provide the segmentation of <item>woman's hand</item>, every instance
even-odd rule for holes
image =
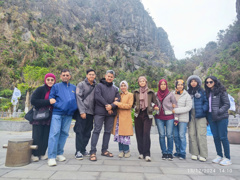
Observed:
[[[172,104],[172,107],[175,108],[177,106],[174,104]]]
[[[174,112],[176,111],[172,110],[173,113],[176,113]]]
[[[156,106],[155,105],[154,110],[158,110],[160,109]]]
[[[50,101],[50,104],[52,104],[56,103],[56,100],[53,98],[52,98],[48,101]]]
[[[113,104],[117,106],[118,106],[119,101],[118,103],[118,101],[114,101]]]

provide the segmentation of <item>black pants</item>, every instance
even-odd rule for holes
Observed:
[[[140,111],[140,112],[137,118],[135,118],[135,128],[137,143],[139,154],[142,154],[144,157],[149,156],[150,156],[150,145],[151,147],[150,132],[152,123],[152,119],[149,119],[148,115],[147,114],[147,110],[143,110],[145,111]]]
[[[33,125],[32,134],[33,141],[33,145],[37,145],[38,147],[38,149],[36,150],[32,150],[32,154],[35,156],[44,156],[46,152],[46,150],[48,146],[48,139],[49,135],[50,127],[49,125]]]
[[[93,128],[93,115],[87,114],[86,115],[86,119],[82,119],[79,113],[76,117],[76,122],[74,128],[74,130],[76,134],[76,142],[75,140],[76,146],[76,152],[79,151],[82,153],[84,153],[86,151],[86,147],[89,141],[91,134],[91,132]]]
[[[94,129],[92,134],[91,143],[91,149],[90,154],[96,153],[97,151],[96,147],[103,124],[104,124],[104,132],[102,144],[102,152],[106,152],[108,148],[110,137],[114,122],[114,116],[109,116],[95,115],[94,118]]]

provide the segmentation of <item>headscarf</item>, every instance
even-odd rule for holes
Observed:
[[[49,77],[53,78],[55,82],[53,83],[56,83],[56,79],[55,75],[51,73],[47,73],[45,76],[44,81],[45,85],[48,87],[48,91],[45,95],[45,99],[49,99],[49,98],[51,87],[48,86],[46,82],[46,79]]]
[[[168,86],[167,85],[167,81],[165,79],[161,79],[159,82],[157,95],[160,101],[162,102],[162,100],[166,97],[169,92]],[[161,90],[161,88],[160,87],[162,82],[165,82],[166,84],[166,89],[165,90]]]
[[[143,87],[140,86],[140,108],[141,110],[145,110],[148,106],[148,97],[147,93],[148,91],[148,87],[147,80],[145,76],[140,76],[138,79],[138,84],[141,79],[142,79],[146,81],[146,85]]]
[[[120,87],[120,90],[121,90],[121,86],[122,84],[125,84],[127,88],[128,91],[128,84],[127,81],[124,80],[124,81],[122,81],[120,82],[120,86],[119,87]],[[121,91],[121,92],[123,92]]]
[[[181,95],[183,92],[185,88],[185,84],[184,80],[180,79],[179,78],[176,82],[175,87],[175,94],[177,94]],[[177,88],[178,83],[180,83],[181,82],[183,84],[183,88],[180,92]]]

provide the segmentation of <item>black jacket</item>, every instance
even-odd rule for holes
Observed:
[[[224,93],[220,93],[216,95],[215,96],[212,92],[211,95],[211,103],[212,119],[213,121],[217,121],[221,120],[226,119],[230,116],[228,114],[228,110],[230,107],[230,103],[227,92],[222,92]]]
[[[102,80],[101,78],[99,85],[98,83],[95,89],[95,94],[94,98],[95,102],[95,115],[113,116],[115,116],[117,113],[117,106],[113,104],[114,101],[117,96],[119,102],[120,100],[120,96],[117,88],[112,85],[112,83],[107,83],[104,77]],[[113,114],[109,115],[105,108],[105,104],[106,105],[109,104],[112,106]]]
[[[42,107],[51,106],[50,102],[51,101],[47,100],[44,99],[46,94],[49,90],[47,85],[45,85],[38,87],[33,93],[31,99],[31,103],[34,107],[35,106],[36,109],[38,109]]]

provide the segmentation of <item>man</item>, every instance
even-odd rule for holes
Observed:
[[[51,166],[56,166],[57,164],[55,159],[56,159],[61,162],[61,161],[65,161],[66,159],[63,155],[64,150],[64,145],[65,145],[72,119],[72,117],[77,108],[76,97],[75,90],[76,92],[76,86],[73,85],[69,83],[69,82],[71,78],[70,71],[66,69],[65,69],[63,70],[62,70],[60,78],[61,78],[62,82],[54,85],[51,90],[49,97],[50,100],[54,99],[57,101],[56,102],[53,106],[53,112],[50,129],[48,144],[48,165]]]
[[[93,127],[94,104],[94,91],[96,83],[95,79],[96,75],[94,69],[90,69],[86,71],[87,74],[85,80],[81,82],[77,85],[76,92],[77,104],[79,112],[77,113],[75,127],[74,125],[74,130],[76,134],[76,149],[75,158],[79,160],[83,160],[83,156],[89,156],[89,154],[86,150],[86,147],[89,141]]]
[[[102,151],[101,155],[109,157],[113,157],[113,154],[108,151],[108,146],[110,138],[110,134],[113,127],[114,119],[115,115],[116,117],[117,111],[116,113],[117,106],[112,103],[116,100],[115,99],[116,97],[119,102],[120,100],[120,96],[118,90],[113,86],[113,82],[115,74],[116,73],[112,70],[108,70],[106,73],[105,78],[101,79],[99,84],[96,86],[95,91],[95,106],[94,125],[94,129],[92,134],[91,143],[90,160],[93,161],[97,161],[96,152],[97,151],[96,146],[98,141],[99,135],[103,125],[104,123],[104,132],[102,146]]]

